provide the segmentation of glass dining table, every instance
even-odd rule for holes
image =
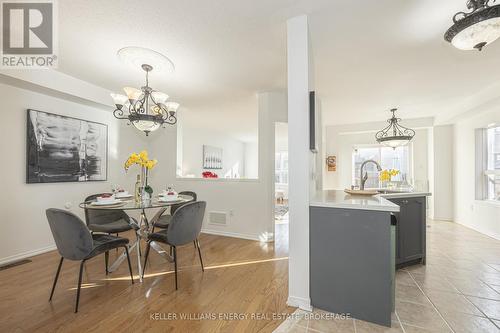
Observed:
[[[157,197],[137,203],[134,198],[128,199],[120,199],[119,203],[108,205],[98,205],[95,200],[80,203],[79,207],[85,210],[120,210],[127,212],[139,211],[140,215],[139,221],[131,217],[129,222],[136,234],[136,241],[128,247],[131,252],[136,247],[139,278],[142,283],[142,275],[141,256],[140,243],[142,239],[147,240],[149,234],[151,233],[155,223],[161,216],[165,212],[168,207],[175,205],[182,204],[194,201],[194,198],[188,195],[179,195],[178,200],[172,201],[162,201]],[[152,241],[151,246],[159,255],[171,263],[173,259],[158,243]],[[114,272],[126,258],[126,254],[124,251],[109,268],[109,272]],[[158,209],[153,218],[149,220],[145,211]]]

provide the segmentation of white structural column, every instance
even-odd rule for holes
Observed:
[[[292,18],[287,21],[287,49],[288,71],[288,112],[289,140],[289,220],[289,290],[288,305],[298,307],[305,310],[311,310],[309,287],[309,207],[310,173],[309,128],[309,118],[308,114],[309,102],[310,79],[311,75],[308,24],[307,15]]]

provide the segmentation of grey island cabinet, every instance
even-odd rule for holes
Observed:
[[[369,197],[348,195],[341,191],[319,191],[312,196],[310,203],[310,294],[312,306],[331,312],[349,314],[355,318],[387,326],[391,326],[391,313],[394,307],[395,251],[395,236],[394,215],[400,212],[400,206],[380,196]]]
[[[397,220],[396,231],[396,261],[397,269],[418,263],[425,264],[426,252],[426,207],[427,197],[432,194],[419,191],[414,193],[395,193],[382,196],[401,207],[399,212],[394,214]]]

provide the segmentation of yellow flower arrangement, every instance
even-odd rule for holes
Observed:
[[[158,160],[154,159],[149,159],[147,151],[142,151],[138,154],[136,153],[132,153],[128,158],[125,163],[124,167],[126,171],[133,165],[138,165],[145,168],[149,170],[153,169],[156,165]]]
[[[387,169],[382,171],[381,170],[379,177],[380,181],[391,181],[391,178],[394,176],[398,175],[400,172],[399,170],[395,169]]]

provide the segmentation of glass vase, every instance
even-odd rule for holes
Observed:
[[[148,185],[148,170],[146,167],[142,167],[141,172],[141,176],[142,181],[141,186],[141,199],[143,204],[148,204],[151,199],[151,194],[147,192],[146,191],[145,189]]]

